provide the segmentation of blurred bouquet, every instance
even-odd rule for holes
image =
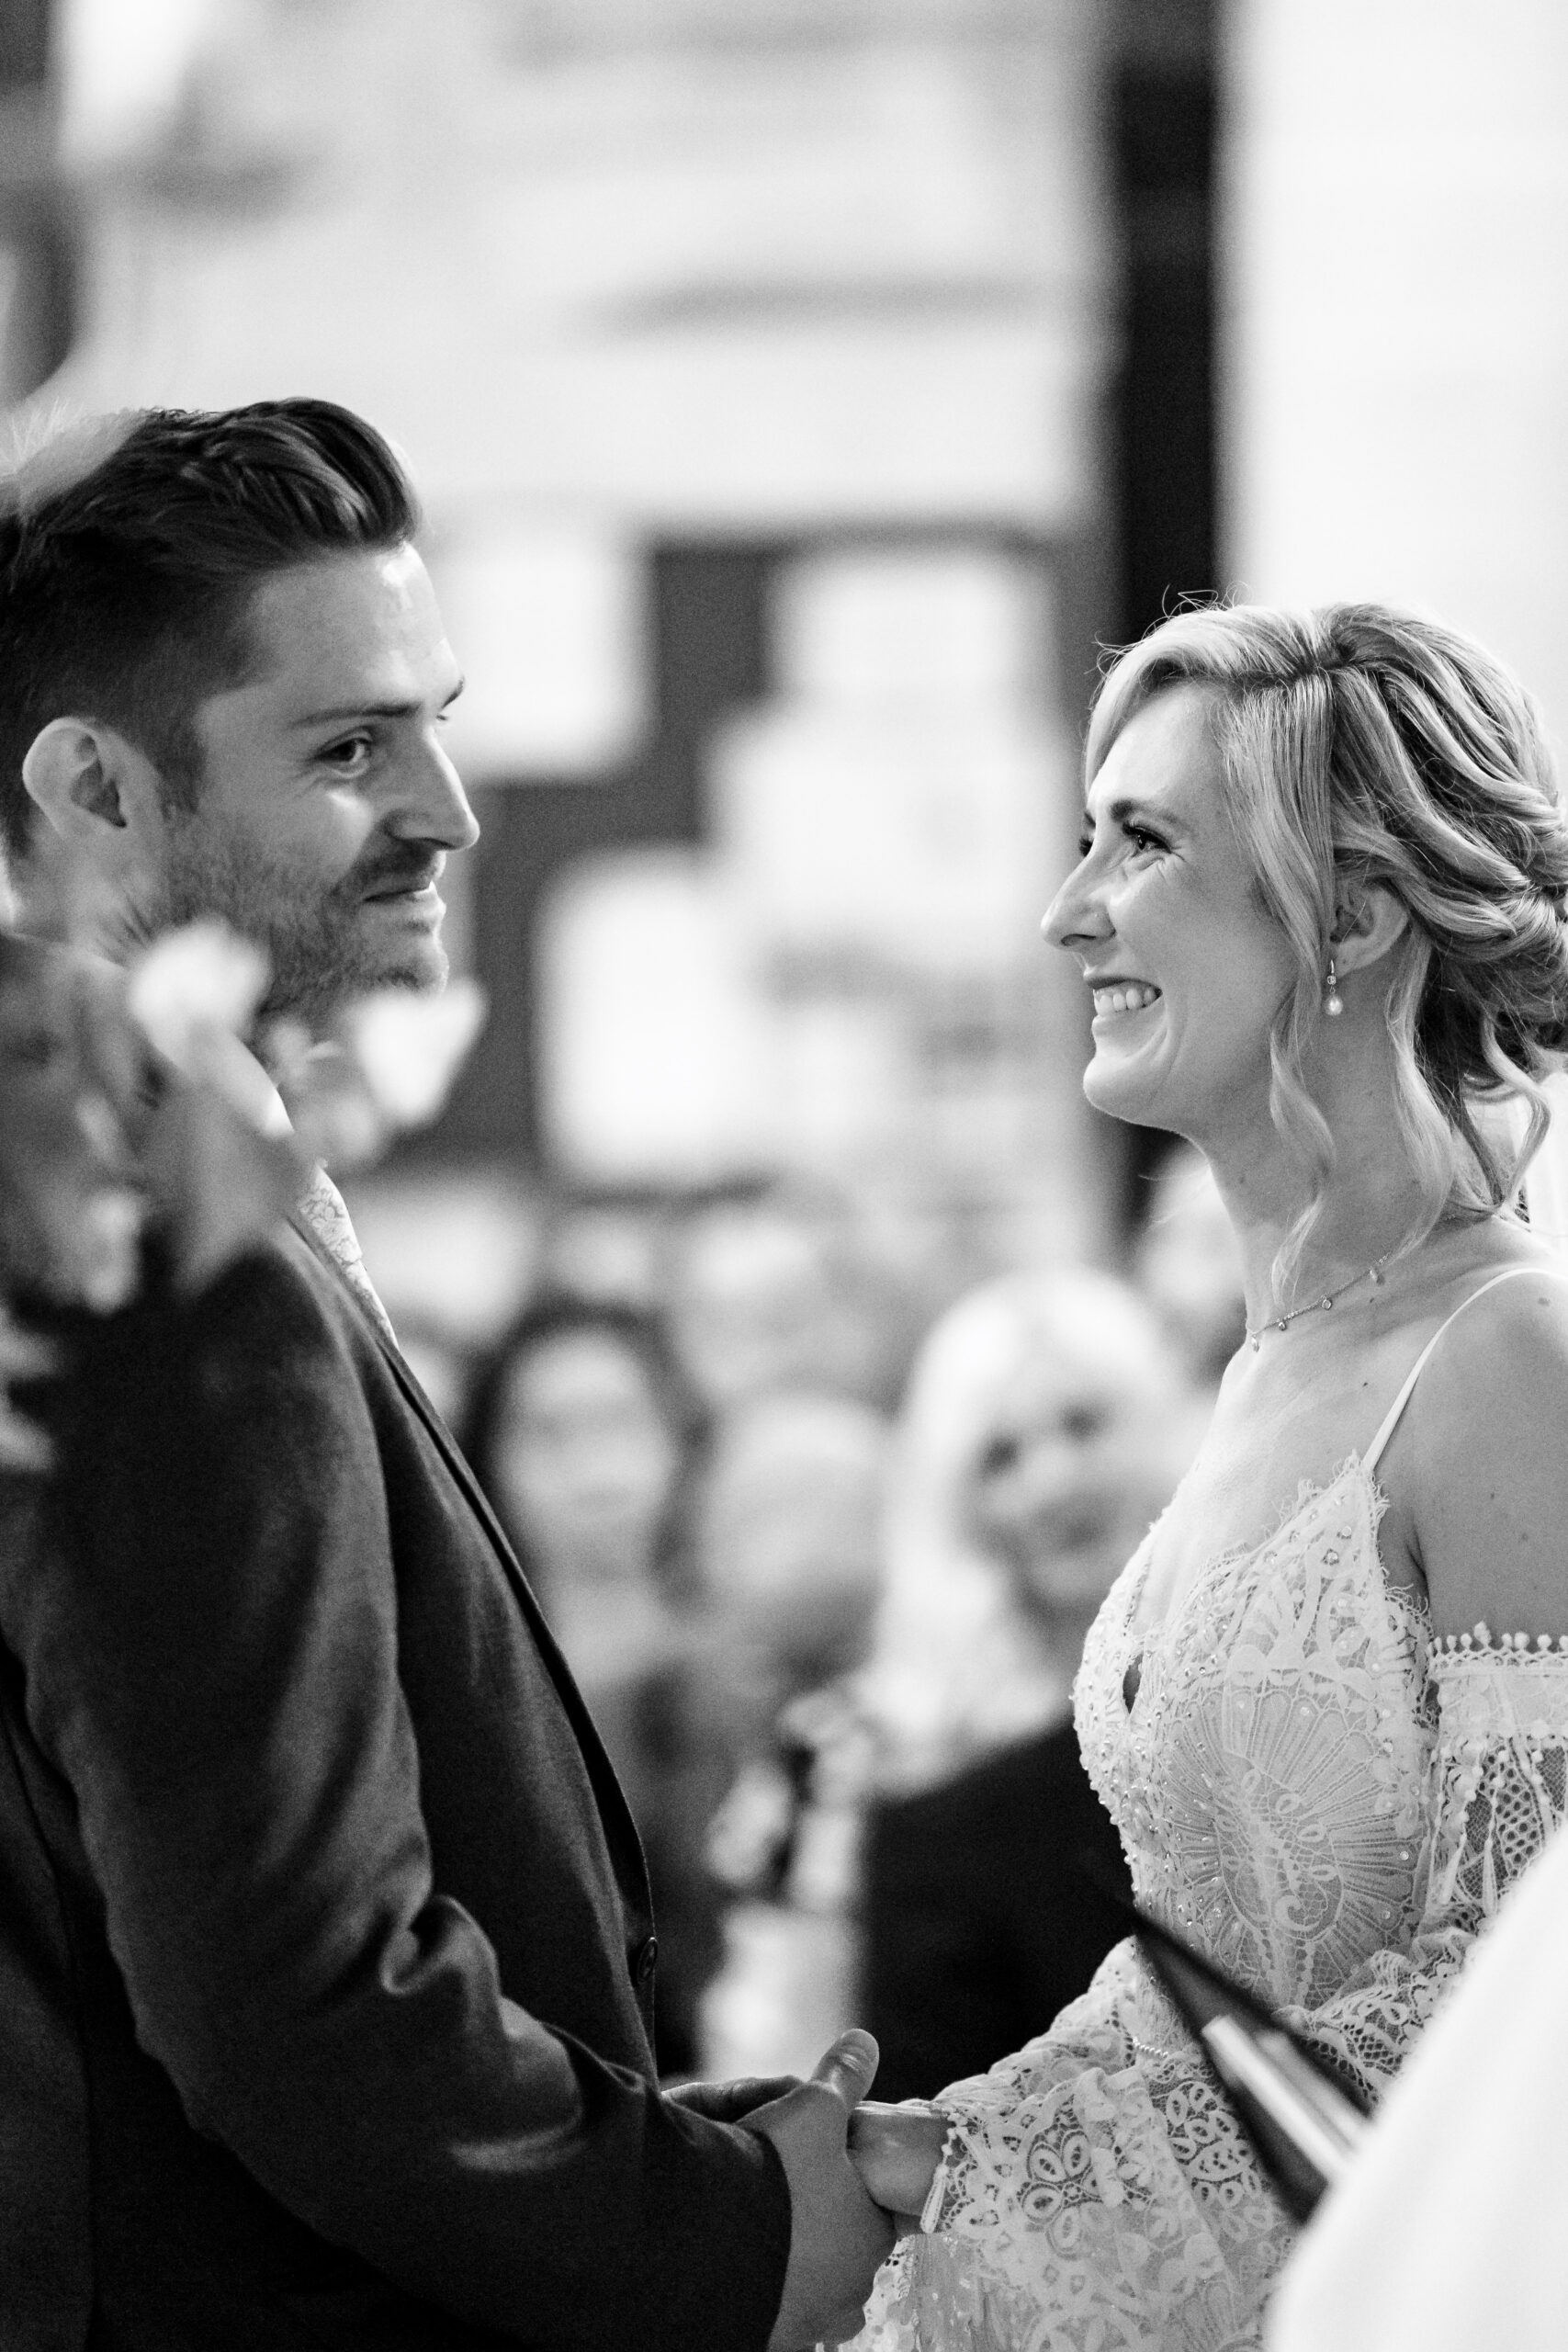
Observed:
[[[345,1006],[329,1039],[317,1041],[288,1021],[257,1026],[269,973],[262,952],[214,922],[164,935],[126,972],[76,951],[0,934],[0,1464],[23,1470],[45,1466],[43,1440],[11,1402],[11,1387],[49,1370],[54,1352],[28,1326],[41,1309],[111,1314],[135,1299],[155,1255],[175,1291],[197,1292],[288,1213],[319,1160],[340,1169],[367,1165],[398,1132],[434,1116],[483,1020],[483,998],[474,983],[457,981],[440,997],[389,989]]]

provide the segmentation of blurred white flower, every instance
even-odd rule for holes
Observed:
[[[42,1466],[39,1439],[8,1404],[9,1381],[26,1376],[26,1357],[6,1347],[6,1297],[28,1294],[106,1315],[133,1302],[144,1277],[143,1239],[149,1227],[165,1236],[175,1286],[196,1291],[288,1214],[316,1159],[362,1167],[400,1130],[434,1118],[484,1020],[485,998],[476,984],[460,980],[444,998],[386,990],[346,1007],[332,1038],[318,1041],[298,1022],[275,1021],[259,1042],[277,1081],[248,1046],[270,977],[265,954],[219,922],[204,920],[163,936],[134,964],[122,992],[82,953],[18,940],[0,929],[0,1465]],[[150,1051],[163,1065],[159,1082],[148,1086]]]
[[[131,968],[126,1000],[132,1017],[155,1050],[189,1080],[211,1087],[234,1112],[264,1136],[286,1134],[288,1116],[270,1078],[243,1039],[254,1022],[271,974],[265,952],[216,918],[204,918],[161,936]]]
[[[361,1168],[374,1161],[391,1140],[393,1127],[371,1095],[352,1050],[333,1039],[313,1044],[280,1067],[270,1032],[265,1043],[295,1135],[307,1159],[340,1170]]]
[[[340,1026],[343,1040],[378,1111],[392,1129],[424,1125],[438,1114],[483,1024],[488,1008],[484,990],[471,978],[457,978],[437,995],[386,989],[358,1001],[345,1009]]]
[[[19,1412],[9,1395],[10,1385],[38,1379],[59,1368],[58,1351],[36,1336],[18,1328],[0,1301],[0,1469],[20,1472],[45,1471],[51,1465],[51,1449],[42,1430]]]
[[[91,1312],[108,1315],[130,1304],[141,1285],[141,1246],[147,1211],[142,1194],[124,1185],[96,1188],[81,1204],[73,1236],[73,1293]]]
[[[216,918],[205,918],[162,935],[130,969],[128,998],[130,1012],[157,1051],[188,1076],[207,1075],[194,1068],[214,1029],[240,1037],[253,1022],[271,975],[265,952]]]
[[[103,988],[101,967],[71,951],[0,933],[0,1281],[57,1303],[82,1302],[98,1312],[111,1312],[133,1295],[140,1278],[140,1245],[146,1212],[144,1187],[122,1114],[134,1092],[135,1053],[121,1046],[119,1034],[129,1029],[116,997]]]

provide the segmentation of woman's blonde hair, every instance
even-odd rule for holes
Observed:
[[[931,1326],[916,1356],[898,1416],[888,1485],[884,1549],[886,1582],[862,1691],[879,1737],[878,1781],[903,1793],[946,1778],[987,1751],[1032,1735],[1062,1713],[1074,1660],[1056,1657],[1021,1616],[1005,1575],[976,1526],[974,1502],[982,1463],[992,1442],[1017,1428],[1018,1398],[1043,1363],[1056,1368],[1067,1395],[1114,1393],[1146,1429],[1138,1473],[1119,1490],[1129,1549],[1172,1491],[1188,1456],[1188,1376],[1148,1303],[1122,1278],[1090,1267],[1054,1266],[996,1274],[963,1294]]]
[[[1234,824],[1263,901],[1294,945],[1299,977],[1272,1025],[1270,1108],[1276,1128],[1304,1168],[1308,1197],[1275,1267],[1282,1284],[1293,1276],[1334,1163],[1334,1137],[1303,1076],[1303,1048],[1320,1019],[1337,894],[1381,883],[1401,901],[1410,922],[1393,951],[1386,1019],[1394,1051],[1394,1112],[1419,1185],[1422,1209],[1401,1247],[1413,1247],[1447,1211],[1488,1215],[1512,1201],[1551,1118],[1539,1085],[1568,1042],[1568,816],[1535,703],[1510,673],[1477,645],[1429,618],[1371,604],[1342,604],[1303,612],[1221,605],[1179,612],[1121,654],[1103,680],[1090,720],[1085,764],[1091,780],[1128,720],[1161,689],[1187,683],[1213,690],[1213,727]],[[1523,1098],[1530,1115],[1522,1145],[1483,1106]]]

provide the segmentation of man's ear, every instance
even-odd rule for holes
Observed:
[[[13,891],[28,928],[92,944],[106,955],[122,954],[128,942],[147,936],[147,926],[161,900],[170,827],[162,779],[152,761],[113,727],[64,716],[41,729],[21,763],[24,784],[36,813],[25,851],[11,867]]]
[[[1408,929],[1409,918],[1405,906],[1385,884],[1371,882],[1337,895],[1331,940],[1337,968],[1342,974],[1368,967],[1379,961]]]
[[[25,757],[21,773],[27,792],[53,831],[66,841],[79,843],[101,826],[123,831],[130,821],[133,786],[131,769],[137,756],[115,730],[86,721],[63,717],[51,721],[35,738]]]

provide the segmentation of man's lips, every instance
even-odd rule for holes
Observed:
[[[361,893],[363,899],[378,899],[416,896],[426,890],[434,890],[442,872],[440,865],[423,867],[412,873],[402,873],[393,876],[384,876],[366,887]]]

